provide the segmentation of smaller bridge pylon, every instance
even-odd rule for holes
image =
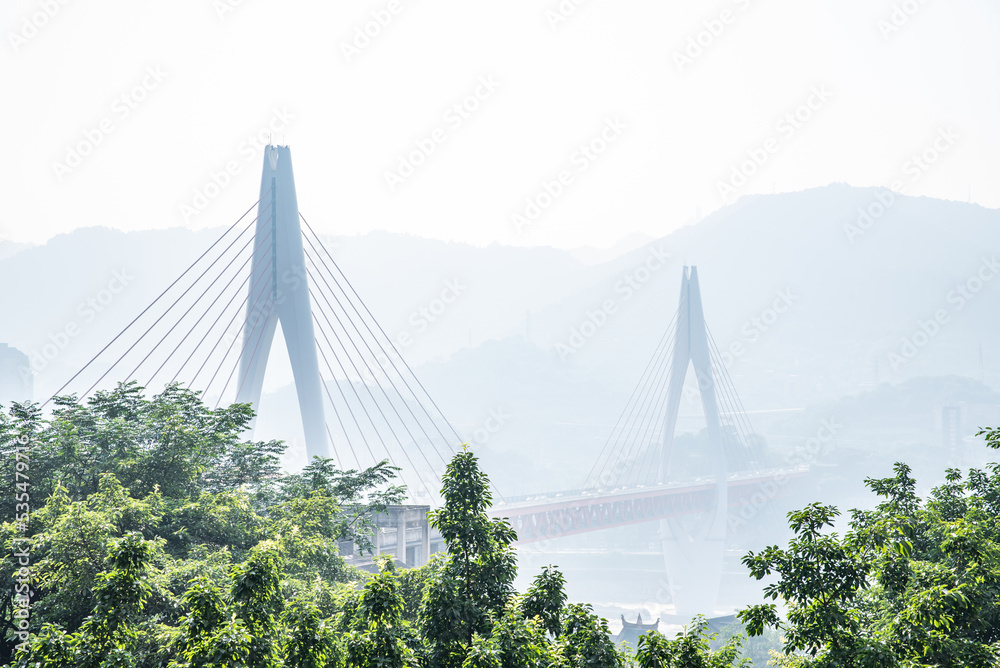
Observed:
[[[673,603],[679,614],[712,613],[720,587],[733,476],[766,479],[755,436],[704,318],[697,267],[683,268],[678,308],[583,488],[593,494],[616,496],[634,494],[645,500],[663,496],[666,490],[697,477],[697,507],[678,511],[671,505],[649,515],[658,522]],[[705,420],[705,431],[698,437],[683,439],[697,445],[678,451],[677,425],[680,406],[686,392],[699,394]],[[690,370],[694,370],[695,390],[685,385]]]

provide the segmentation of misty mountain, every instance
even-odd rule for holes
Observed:
[[[967,375],[995,385],[998,371],[997,313],[1000,213],[971,204],[902,196],[837,184],[795,193],[749,196],[701,221],[603,262],[598,251],[457,244],[383,232],[325,239],[330,252],[449,417],[472,442],[488,440],[483,459],[502,461],[508,483],[572,486],[594,458],[676,309],[682,266],[697,265],[708,326],[748,411],[789,411],[826,403],[876,387],[920,376]],[[89,226],[34,247],[14,248],[0,260],[0,277],[10,288],[3,294],[0,338],[38,360],[35,384],[39,398],[56,390],[217,238],[221,231],[172,229],[127,233]],[[266,415],[268,404],[292,406],[288,376],[269,376],[259,430],[296,442],[300,428],[294,409]],[[683,403],[681,427],[697,431],[697,402]],[[482,429],[493,410],[511,416],[495,434]],[[557,457],[576,455],[568,465]],[[533,475],[518,477],[526,466]]]

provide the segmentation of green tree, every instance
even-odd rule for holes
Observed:
[[[413,653],[405,641],[405,623],[402,618],[404,601],[399,589],[398,579],[391,559],[381,559],[379,572],[365,585],[357,610],[356,627],[347,640],[347,668],[367,668],[371,666],[383,666],[387,668],[404,668],[414,663]]]
[[[493,625],[490,637],[485,641],[477,634],[474,640],[472,649],[463,664],[463,668],[486,665],[495,658],[500,668],[533,668],[537,666],[548,666],[555,662],[556,657],[541,619],[537,617],[526,618],[523,608],[517,601],[511,601],[503,614]]]
[[[284,668],[325,668],[339,663],[337,649],[329,629],[325,625],[318,607],[308,600],[296,599],[287,606],[282,618],[282,622],[285,629],[285,639],[283,645]]]
[[[715,636],[707,634],[708,622],[704,617],[698,616],[673,641],[654,631],[648,632],[639,638],[635,661],[638,668],[730,668],[753,665],[750,659],[740,659],[743,637],[738,635],[732,637],[718,650],[713,651],[710,645]]]
[[[151,546],[137,534],[132,533],[114,542],[109,560],[110,570],[98,574],[94,587],[95,609],[76,633],[66,636],[63,631],[51,625],[34,640],[28,654],[21,659],[23,666],[35,663],[41,668],[103,668],[134,666],[135,626],[149,593],[149,586],[145,581],[151,555]]]
[[[595,615],[591,605],[571,604],[566,609],[563,622],[563,634],[558,641],[557,653],[564,665],[570,668],[587,668],[598,666],[605,668],[620,668],[624,664],[611,639],[606,620]]]
[[[428,583],[420,614],[420,626],[430,647],[431,665],[454,667],[461,666],[476,634],[485,638],[491,634],[491,619],[501,618],[513,592],[513,581],[516,574],[516,557],[511,546],[517,536],[509,523],[501,519],[490,519],[487,513],[492,501],[488,478],[479,468],[477,459],[471,451],[463,449],[450,462],[442,479],[443,507],[431,513],[430,523],[441,532],[447,544],[448,558],[440,572]]]
[[[250,657],[247,668],[272,668],[278,664],[276,643],[277,615],[281,612],[284,603],[280,587],[281,573],[280,558],[272,542],[264,542],[254,548],[245,562],[232,568],[232,597],[236,615],[251,636]]]
[[[786,605],[787,611],[782,621],[775,604],[753,606],[739,613],[752,635],[768,627],[780,629],[785,638],[783,665],[865,667],[995,666],[1000,660],[1000,536],[996,503],[1000,498],[1000,468],[995,464],[971,472],[965,481],[957,470],[948,470],[945,484],[933,490],[926,502],[917,497],[909,466],[896,464],[894,477],[866,480],[867,486],[883,500],[871,511],[852,511],[849,532],[842,538],[825,530],[837,515],[836,508],[816,504],[788,515],[795,537],[784,550],[774,546],[744,559],[756,579],[777,575],[777,581],[764,588],[767,596]],[[995,431],[989,433],[993,443],[1000,443]]]
[[[565,577],[554,565],[544,566],[540,575],[535,577],[533,581],[521,602],[521,608],[526,618],[539,618],[545,628],[554,638],[562,632],[561,614],[567,599],[565,591]]]

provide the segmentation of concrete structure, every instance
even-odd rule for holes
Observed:
[[[329,456],[321,383],[295,187],[289,147],[268,145],[265,150],[255,235],[255,241],[238,381],[237,402],[249,403],[258,408],[268,358],[276,326],[280,322],[292,368],[304,431],[307,454],[310,461],[316,456]]]
[[[672,484],[613,492],[588,493],[580,492],[563,494],[556,498],[534,498],[530,501],[510,503],[490,509],[489,516],[496,518],[506,518],[517,532],[517,543],[521,545],[550,539],[654,521],[715,513],[718,496],[717,486],[714,481]],[[728,477],[727,501],[732,510],[759,503],[758,497],[766,490],[769,498],[779,498],[791,492],[793,482],[804,477],[809,470],[805,467],[796,469],[780,469],[747,474],[735,474]]]
[[[702,522],[686,523],[677,517],[667,517],[659,522],[671,593],[677,613],[684,614],[698,612],[710,614],[717,599],[720,587],[727,526],[728,496],[728,468],[722,428],[720,423],[715,381],[713,373],[696,267],[684,267],[672,361],[667,392],[667,410],[663,429],[662,456],[657,480],[658,484],[667,484],[678,411],[688,367],[693,366],[702,402],[709,439],[709,452],[714,468],[714,501],[704,514]]]
[[[961,407],[957,405],[946,405],[942,407],[942,444],[946,451],[955,456],[960,454],[963,437],[961,422]]]
[[[440,533],[430,528],[428,520],[429,505],[399,505],[387,507],[387,512],[376,515],[374,521],[377,529],[372,541],[374,548],[374,555],[356,555],[353,541],[343,541],[340,545],[340,553],[351,560],[355,565],[364,569],[374,570],[374,556],[387,554],[392,555],[398,566],[408,568],[424,566],[431,555],[446,548]]]
[[[424,565],[432,554],[431,533],[428,521],[429,506],[423,505],[388,506],[387,512],[375,516],[375,523],[378,528],[374,542],[376,554],[393,554],[396,561],[408,567],[418,567]]]
[[[14,402],[23,402],[33,400],[33,377],[28,356],[19,350],[5,343],[0,343],[0,403],[6,410]]]

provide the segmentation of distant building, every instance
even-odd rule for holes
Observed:
[[[0,343],[0,404],[7,408],[11,403],[28,401],[33,399],[33,377],[28,356],[19,350],[4,343]]]
[[[961,423],[961,407],[957,405],[945,405],[942,409],[942,444],[944,448],[954,454],[958,454],[961,446],[963,435]]]
[[[355,552],[355,546],[352,540],[341,541],[338,546],[341,555],[351,564],[374,573],[378,568],[374,561],[374,555],[392,554],[398,568],[413,568],[425,565],[432,554],[446,550],[445,542],[439,531],[429,526],[428,515],[430,507],[426,505],[399,505],[387,507],[386,512],[378,514],[373,518],[376,530],[372,540],[374,551],[373,555],[363,555]]]
[[[627,643],[634,649],[638,647],[638,638],[650,631],[658,631],[659,619],[654,622],[643,624],[641,614],[639,614],[636,622],[630,622],[625,619],[624,615],[620,616],[623,625],[621,631],[613,638],[613,642],[617,645]]]

